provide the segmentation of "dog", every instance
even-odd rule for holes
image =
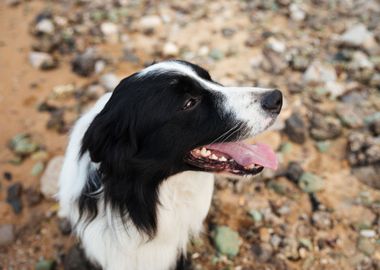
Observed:
[[[60,205],[59,215],[70,220],[75,234],[79,237],[85,253],[89,260],[104,270],[157,270],[182,269],[188,240],[200,233],[211,203],[214,181],[214,173],[228,173],[236,175],[256,175],[265,167],[275,169],[278,164],[274,152],[264,144],[249,145],[241,141],[264,131],[274,122],[282,107],[282,95],[279,90],[249,87],[226,87],[212,80],[209,73],[199,66],[181,60],[171,60],[156,63],[122,80],[112,93],[105,93],[89,111],[78,120],[72,130],[60,177],[58,198]]]

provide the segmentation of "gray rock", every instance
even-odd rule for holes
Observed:
[[[363,253],[368,256],[372,256],[374,253],[376,249],[374,240],[366,237],[360,237],[358,240],[357,246],[358,250],[362,252]]]
[[[342,127],[340,121],[333,117],[329,116],[325,116],[318,114],[315,113],[311,119],[310,123],[311,125],[310,130],[310,134],[313,139],[318,140],[323,140],[334,139],[340,136],[342,132]]]
[[[295,21],[302,21],[306,18],[306,14],[303,9],[300,8],[300,6],[294,3],[292,3],[291,5],[290,3],[289,10],[290,14],[290,18]]]
[[[44,168],[44,163],[40,161],[38,162],[32,167],[31,174],[33,176],[37,176],[42,173],[42,172]]]
[[[164,46],[162,50],[163,55],[166,57],[174,57],[178,56],[179,52],[179,48],[178,47],[175,43],[171,42],[167,42]]]
[[[298,183],[299,187],[305,192],[310,193],[312,193],[320,191],[324,188],[324,184],[321,178],[318,176],[314,174],[308,172],[304,172],[301,176]]]
[[[34,206],[40,203],[42,199],[42,195],[39,191],[32,188],[27,188],[25,192],[26,201],[29,206]]]
[[[44,173],[41,178],[40,182],[41,184],[41,191],[43,195],[47,198],[50,198],[57,194],[58,190],[58,182],[61,169],[62,165],[63,165],[64,157],[62,156],[57,156],[52,159],[49,162]]]
[[[41,20],[35,25],[35,29],[37,33],[48,34],[50,35],[54,33],[55,29],[53,22],[49,19],[46,18]]]
[[[143,32],[148,33],[152,32],[153,31],[162,25],[162,22],[160,17],[156,15],[148,15],[150,16],[145,16],[140,19],[139,23],[139,27]]]
[[[85,52],[76,56],[72,62],[72,71],[77,74],[85,77],[89,76],[93,74],[95,70],[95,66],[97,59],[98,61],[95,51],[96,50],[92,48],[88,48]]]
[[[53,270],[55,267],[55,262],[52,260],[45,260],[43,259],[39,261],[35,266],[35,270]]]
[[[273,249],[271,245],[267,243],[261,243],[263,244],[256,243],[252,245],[251,249],[256,259],[261,262],[266,262],[271,259],[271,258],[273,254]]]
[[[273,37],[269,37],[266,43],[266,47],[271,50],[278,53],[284,53],[286,50],[286,44],[277,39]]]
[[[353,69],[368,69],[372,70],[374,68],[374,64],[370,61],[367,55],[361,51],[357,51],[353,54],[352,59],[352,60],[350,64]]]
[[[303,76],[303,80],[307,83],[314,83],[318,84],[324,82],[325,83],[333,81],[336,81],[337,77],[336,72],[334,67],[326,63],[323,63],[315,59],[307,69],[304,74]]]
[[[27,156],[37,151],[39,147],[37,143],[33,142],[29,134],[21,133],[19,134],[18,134],[12,138],[9,145],[13,152],[17,155],[23,156]]]
[[[363,126],[363,116],[358,114],[358,110],[356,107],[348,105],[338,105],[336,111],[336,112],[342,123],[344,125],[350,128],[358,128]]]
[[[380,190],[380,182],[379,178],[380,174],[380,164],[376,165],[377,164],[370,166],[363,166],[361,167],[353,168],[352,172],[359,181],[375,189],[376,189]]]
[[[100,77],[99,83],[107,90],[105,91],[113,91],[119,83],[120,82],[120,78],[114,74],[112,73],[106,73]]]
[[[367,27],[363,24],[356,24],[347,30],[340,36],[339,40],[344,44],[351,46],[365,46],[366,44],[375,42],[374,37],[374,36],[371,32],[367,30]]]
[[[375,164],[380,162],[380,144],[378,140],[368,135],[364,134],[360,132],[352,132],[348,137],[348,145],[347,149],[348,159],[351,165],[356,166],[361,166]]]
[[[100,29],[105,38],[106,38],[107,42],[115,43],[118,41],[119,37],[119,27],[118,25],[111,22],[104,22],[100,25]]]
[[[21,183],[16,183],[11,185],[10,185],[7,190],[7,195],[6,200],[11,206],[15,214],[20,214],[23,208],[21,197],[22,193],[22,187]]]
[[[326,230],[331,228],[332,226],[332,221],[330,213],[323,211],[316,211],[318,212],[314,212],[312,216],[312,222],[315,227],[321,230]]]
[[[0,227],[0,247],[6,246],[14,242],[15,238],[14,232],[14,228],[12,224],[1,224]]]
[[[217,226],[213,233],[213,237],[214,243],[218,252],[231,257],[235,256],[238,254],[241,243],[241,240],[238,233],[235,231],[226,226]]]
[[[291,141],[292,141],[299,144],[303,144],[305,142],[307,133],[306,126],[303,120],[301,115],[297,113],[293,113],[285,122],[285,127],[284,131]]]
[[[37,52],[33,51],[29,53],[29,61],[31,65],[35,68],[43,70],[48,70],[57,67],[57,63],[50,54],[43,52]]]
[[[303,168],[301,166],[298,162],[290,162],[286,171],[286,177],[290,180],[295,183],[299,183],[298,182],[304,172]]]
[[[263,52],[264,56],[263,60],[261,63],[261,68],[265,71],[271,73],[278,74],[282,74],[288,67],[288,63],[284,56],[284,53],[279,53],[271,49],[267,48],[265,48]]]
[[[375,136],[379,136],[380,134],[380,119],[373,121],[370,125],[370,129],[374,135]]]

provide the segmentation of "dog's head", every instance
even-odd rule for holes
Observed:
[[[271,149],[264,145],[246,145],[242,140],[262,132],[273,123],[282,106],[282,95],[278,90],[249,87],[225,87],[213,81],[207,71],[198,66],[182,61],[166,61],[151,66],[122,80],[103,109],[91,123],[84,136],[81,149],[82,155],[88,152],[92,161],[99,164],[98,175],[102,185],[105,200],[123,216],[128,215],[137,228],[152,236],[156,228],[156,207],[158,199],[158,186],[163,180],[172,175],[187,170],[202,170],[214,172],[226,172],[242,175],[259,173],[264,167],[275,168],[277,165],[275,155]],[[85,196],[80,201],[80,211],[88,210],[93,218],[96,214],[96,201]]]
[[[247,145],[240,141],[263,131],[272,124],[282,107],[282,95],[278,90],[249,87],[226,87],[213,81],[207,71],[198,66],[182,61],[168,61],[155,64],[121,81],[107,104],[94,120],[87,131],[83,141],[83,150],[89,150],[92,161],[104,163],[113,171],[118,167],[127,168],[133,164],[149,169],[153,169],[165,177],[186,170],[202,170],[218,172],[226,171],[235,174],[256,174],[264,167],[276,168],[276,157],[266,145]]]

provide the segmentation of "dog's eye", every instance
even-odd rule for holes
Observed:
[[[200,99],[194,98],[189,98],[185,103],[183,107],[182,106],[182,110],[188,110],[196,106],[198,103]]]

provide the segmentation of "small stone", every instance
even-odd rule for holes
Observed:
[[[69,235],[71,233],[72,229],[70,221],[66,218],[61,218],[60,220],[59,218],[58,225],[60,230],[63,235]]]
[[[256,210],[250,210],[249,213],[250,217],[251,216],[255,223],[259,223],[262,222],[263,218],[263,216],[261,212]]]
[[[348,159],[351,165],[356,166],[361,166],[375,164],[380,162],[380,145],[376,138],[370,136],[361,132],[352,132],[348,137],[348,148],[347,146]],[[360,172],[364,175],[368,172]]]
[[[263,244],[256,243],[252,245],[251,249],[253,253],[257,260],[264,263],[270,260],[273,254],[273,249],[271,245],[267,243],[261,243]]]
[[[85,52],[76,56],[72,62],[72,71],[77,74],[81,76],[87,77],[93,74],[95,70],[95,64],[97,60],[98,60],[96,56],[95,51],[93,48],[88,48]]]
[[[10,147],[16,155],[26,156],[29,155],[38,150],[39,146],[31,140],[31,138],[28,134],[22,133],[20,133],[13,137],[10,142]]]
[[[236,32],[237,31],[231,28],[223,28],[222,31],[222,35],[227,38],[231,38]]]
[[[380,119],[373,121],[370,125],[370,129],[374,135],[375,136],[379,136],[380,134]]]
[[[316,175],[312,174],[313,173],[304,172],[300,178],[298,183],[300,188],[305,192],[310,193],[312,193],[320,191],[324,188],[324,184],[321,178]]]
[[[317,143],[316,141],[316,146],[319,152],[324,153],[328,151],[330,147],[330,145],[331,145],[329,141],[318,141]]]
[[[66,112],[62,109],[59,109],[55,110],[50,113],[50,117],[47,123],[46,124],[46,128],[52,130],[53,130],[59,133],[64,133],[68,130],[66,130],[66,125],[64,119],[64,112]]]
[[[331,228],[332,226],[332,221],[330,213],[323,211],[317,211],[313,213],[312,218],[312,222],[315,227],[321,230],[327,230]]]
[[[286,187],[282,184],[274,180],[270,180],[268,183],[268,188],[272,189],[275,192],[280,195],[284,195],[288,192],[287,191]]]
[[[25,192],[26,200],[29,206],[34,206],[40,203],[42,199],[42,195],[39,191],[32,188],[27,188]]]
[[[372,33],[366,29],[368,28],[363,24],[357,24],[352,27],[345,32],[341,35],[339,40],[344,44],[345,44],[349,46],[362,46],[370,42],[372,43],[374,41],[374,37]]]
[[[334,67],[326,63],[323,63],[317,60],[316,60],[308,67],[303,76],[303,80],[307,83],[315,83],[317,84],[322,82],[326,83],[332,81],[336,81],[337,77],[336,72]]]
[[[310,134],[313,139],[318,140],[323,140],[334,139],[340,136],[342,132],[342,127],[339,121],[335,118],[329,116],[325,116],[318,114],[313,114],[313,116],[311,119],[310,123],[311,125],[310,130]]]
[[[23,207],[21,199],[22,191],[22,187],[21,183],[16,183],[14,184],[13,184],[8,187],[6,200],[11,206],[15,214],[20,214],[21,212]]]
[[[42,162],[38,162],[32,167],[31,174],[33,176],[37,176],[42,173],[42,172],[44,168],[44,163]]]
[[[62,156],[57,156],[50,160],[44,173],[41,178],[40,183],[41,181],[41,191],[43,195],[47,198],[50,198],[57,194],[58,190],[58,181],[62,165],[63,165],[64,157]]]
[[[5,178],[7,181],[11,181],[13,178],[13,176],[11,172],[6,171],[6,172],[3,173],[4,180]]]
[[[221,50],[217,49],[212,49],[209,54],[209,57],[216,61],[218,61],[224,58],[224,54]]]
[[[293,146],[292,143],[288,142],[281,144],[280,148],[280,152],[284,155],[289,154],[292,150]]]
[[[372,165],[374,166],[364,166],[358,167],[353,169],[352,172],[357,179],[361,182],[375,189],[380,190],[380,183],[379,179],[380,171],[380,166]]]
[[[364,229],[366,230],[362,230],[361,229],[360,234],[362,237],[370,238],[374,238],[376,236],[376,232],[374,230]]]
[[[369,115],[364,118],[364,122],[367,124],[370,124],[376,121],[380,120],[380,112],[375,112],[377,113],[371,114]]]
[[[363,118],[362,116],[358,114],[356,107],[348,105],[338,105],[336,111],[336,112],[342,123],[344,125],[350,128],[358,128],[363,126]]]
[[[52,93],[52,97],[54,98],[58,98],[58,99],[70,97],[74,95],[76,89],[74,85],[72,84],[66,84],[64,85],[58,85],[53,88]]]
[[[120,82],[120,78],[114,74],[112,73],[106,73],[100,77],[99,82],[106,90],[107,91],[113,91],[119,83]]]
[[[367,55],[361,51],[355,51],[355,52],[352,57],[351,65],[353,69],[368,69],[372,70],[374,68],[374,64],[370,61]]]
[[[36,24],[35,29],[38,34],[42,33],[43,34],[47,34],[51,35],[52,34],[55,32],[55,27],[53,23],[50,19],[42,19]]]
[[[228,256],[233,257],[237,255],[241,244],[241,240],[238,233],[235,231],[226,226],[219,226],[214,230],[213,237],[214,243],[218,252]]]
[[[148,32],[150,32],[159,27],[162,23],[161,19],[159,16],[153,15],[149,15],[151,16],[146,16],[140,19],[139,24],[140,29],[147,33]]]
[[[53,270],[55,266],[55,262],[52,260],[40,260],[35,266],[35,270]]]
[[[293,3],[291,5],[290,3],[289,10],[290,14],[290,18],[295,21],[302,21],[306,18],[306,14],[297,4]]]
[[[43,52],[35,52],[33,51],[29,53],[29,61],[31,65],[35,68],[43,70],[48,70],[57,67],[57,63],[53,58],[52,56],[47,53]]]
[[[295,183],[299,183],[298,182],[300,178],[304,172],[304,171],[300,164],[297,162],[291,161],[293,162],[290,162],[286,171],[286,177],[290,180]]]
[[[288,62],[284,55],[284,53],[279,53],[273,50],[274,49],[264,48],[263,52],[264,56],[263,60],[261,63],[261,68],[265,71],[271,73],[278,74],[282,74],[288,67]]]
[[[325,89],[329,95],[333,98],[339,97],[344,94],[346,90],[343,84],[339,82],[334,81],[330,81],[325,83]]]
[[[165,44],[163,48],[163,55],[166,57],[174,57],[178,56],[179,52],[179,49],[177,45],[171,42],[169,42]]]
[[[15,238],[14,232],[14,228],[12,224],[1,224],[0,227],[0,247],[6,246],[14,242]]]
[[[296,142],[294,143],[302,144],[305,142],[306,138],[306,127],[304,122],[300,114],[296,113],[293,113],[285,122],[285,127],[284,131],[291,141]]]
[[[357,246],[358,250],[365,254],[365,255],[370,256],[375,252],[375,245],[374,240],[366,237],[360,237],[358,241]]]
[[[296,54],[292,56],[291,63],[290,63],[293,69],[297,71],[305,71],[308,67],[310,63],[309,57],[306,56],[301,54]],[[291,92],[295,92],[297,91],[293,91]]]
[[[118,25],[111,22],[104,22],[100,25],[100,29],[102,33],[105,37],[108,42],[115,43],[118,41],[119,37],[119,29]]]
[[[268,38],[266,46],[268,48],[275,52],[280,53],[284,53],[286,49],[286,44],[280,41],[273,37],[269,37],[271,38]]]

